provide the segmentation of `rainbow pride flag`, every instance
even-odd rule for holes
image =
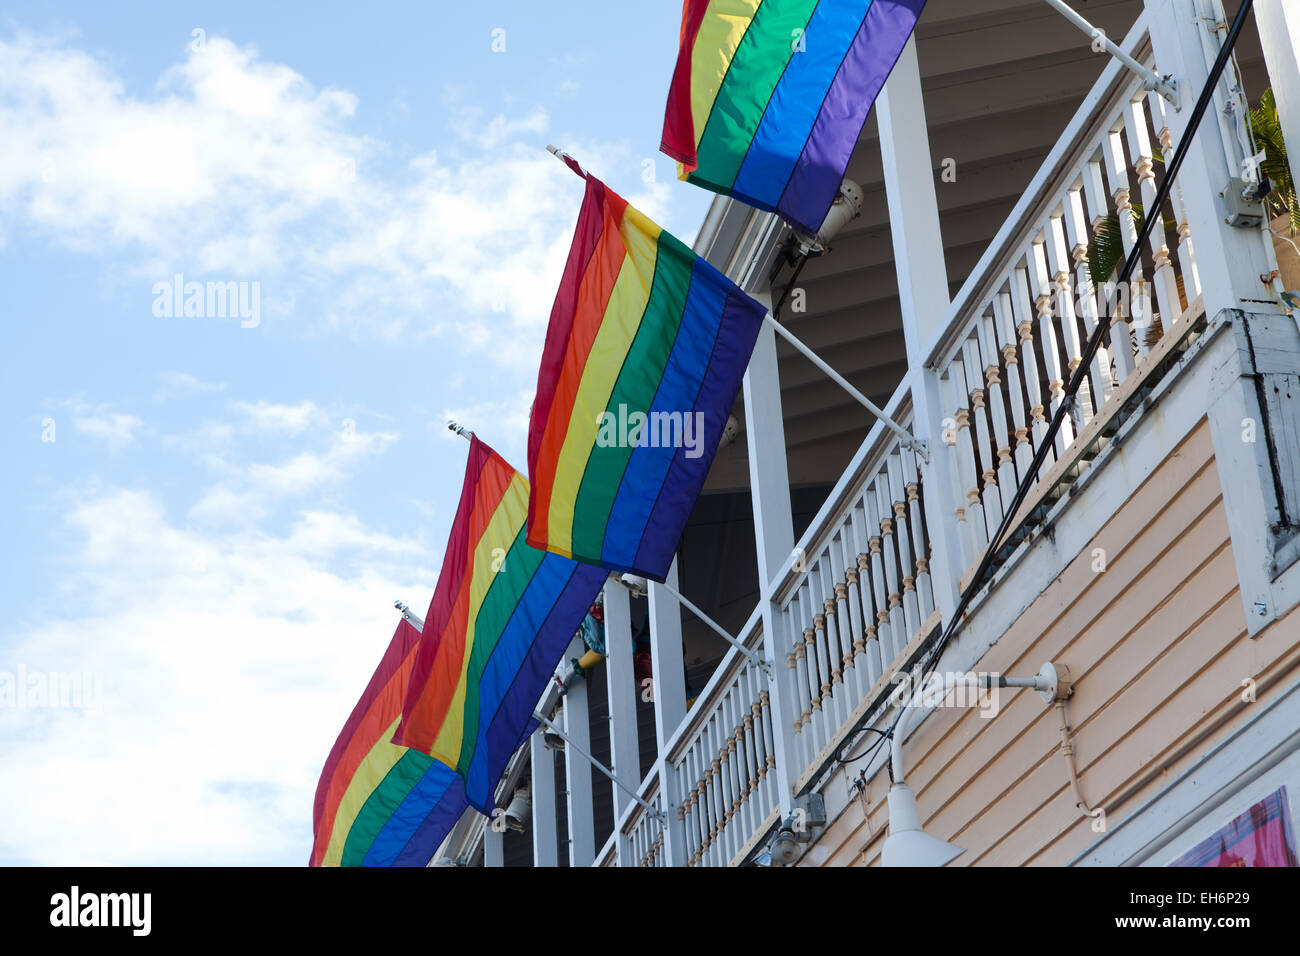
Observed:
[[[429,756],[390,743],[401,715],[408,680],[419,646],[420,632],[405,620],[401,621],[379,665],[333,747],[320,777],[314,802],[314,844],[310,860],[311,866],[425,866],[467,806],[461,777]]]
[[[493,809],[494,789],[512,754],[538,724],[532,714],[558,663],[607,577],[607,572],[529,547],[523,534],[529,499],[529,483],[488,446],[473,437],[462,492],[440,576],[426,619],[394,743],[426,753],[464,777],[467,803],[489,816]]]
[[[663,580],[713,459],[767,309],[567,157],[563,158],[588,183],[573,242],[550,318],[531,418],[528,453],[532,491],[528,514],[528,543],[591,564]]]
[[[868,113],[916,25],[926,0],[684,0],[679,54],[668,97],[661,150],[679,162],[679,178],[779,214],[805,233],[816,234],[837,194]]]

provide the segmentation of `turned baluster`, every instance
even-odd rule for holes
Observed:
[[[917,633],[922,622],[919,600],[916,589],[915,566],[913,560],[913,547],[909,530],[909,517],[907,507],[907,491],[903,481],[901,454],[897,450],[889,455],[887,462],[888,485],[894,516],[894,534],[898,555],[902,589],[902,606],[906,632],[909,636]]]
[[[927,620],[935,609],[934,593],[928,567],[929,559],[929,543],[926,539],[921,496],[921,490],[915,453],[909,450],[901,450],[901,456],[905,493],[911,518],[910,526],[915,547],[915,565],[916,569],[915,586],[919,602],[919,614],[921,622]]]
[[[1033,450],[1029,435],[1029,405],[1017,349],[1018,338],[1012,310],[1011,295],[1004,289],[995,296],[992,302],[996,340],[1004,364],[1009,402],[1014,430],[1014,452],[1013,467],[1017,479],[1027,473],[1032,462]]]
[[[1059,209],[1050,214],[1047,232],[1047,251],[1051,272],[1051,282],[1055,292],[1056,313],[1063,338],[1067,363],[1063,374],[1068,382],[1082,363],[1083,341],[1078,317],[1076,313],[1071,270],[1074,264],[1067,246],[1064,211]],[[1085,375],[1076,396],[1073,417],[1074,428],[1081,429],[1098,409],[1094,405],[1091,384]]]
[[[1100,321],[1096,289],[1091,276],[1088,254],[1088,219],[1084,208],[1083,181],[1081,177],[1067,192],[1065,215],[1066,232],[1074,267],[1078,308],[1086,339],[1090,340]],[[1094,356],[1090,369],[1095,408],[1100,409],[1116,388],[1108,349],[1104,344]]]
[[[1037,353],[1034,340],[1034,300],[1029,291],[1029,255],[1024,253],[1017,266],[1011,273],[1012,309],[1020,342],[1021,362],[1026,388],[1032,444],[1035,453],[1042,445],[1047,431],[1045,409],[1045,393],[1041,384]],[[1056,458],[1049,447],[1044,463],[1049,464]]]
[[[940,401],[944,410],[954,410],[952,414],[944,418],[941,436],[943,447],[936,452],[948,456],[955,466],[943,469],[949,476],[951,498],[956,504],[953,516],[953,532],[959,545],[962,567],[968,567],[973,561],[976,553],[975,536],[966,508],[962,451],[958,440],[959,426],[955,411],[957,407],[955,376],[951,369],[939,378]]]

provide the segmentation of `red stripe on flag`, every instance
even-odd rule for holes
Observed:
[[[627,253],[618,229],[628,203],[594,178],[588,178],[588,190],[580,214],[568,265],[554,304],[538,381],[537,395],[530,415],[529,468],[537,493],[530,495],[527,541],[534,546],[548,538],[549,491],[570,418],[581,376],[577,373],[585,364]],[[577,260],[583,263],[583,271],[576,275],[569,271]]]
[[[411,672],[400,725],[391,742],[427,753],[432,751],[460,678],[468,620],[473,551],[504,496],[515,471],[491,449],[474,436],[460,502],[435,594],[426,617],[419,653]]]
[[[684,0],[678,57],[668,95],[660,150],[684,165],[689,172],[697,168],[696,142],[691,101],[691,86],[693,49],[710,0]]]
[[[383,706],[387,689],[396,685],[399,697],[404,689],[420,637],[413,625],[403,619],[399,623],[381,661],[339,735],[322,770],[314,801],[314,829],[315,839],[310,865],[319,866],[328,847],[339,804],[358,767],[397,715]]]

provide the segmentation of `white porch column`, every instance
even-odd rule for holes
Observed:
[[[565,760],[567,795],[566,805],[568,822],[570,867],[589,867],[594,861],[596,850],[594,824],[593,789],[593,768],[580,751],[591,754],[588,690],[586,680],[579,678],[572,681],[563,700],[563,726],[565,734],[575,745],[565,747]],[[569,646],[565,659],[580,658],[586,649],[584,642],[576,636]]]
[[[876,107],[888,207],[909,360],[939,333],[950,304],[948,282],[934,178],[934,167],[929,144],[915,38],[906,45],[877,100]]]
[[[557,867],[559,862],[558,851],[556,784],[553,753],[544,747],[542,730],[532,733],[530,744],[532,824],[534,852],[534,865],[538,867]]]
[[[1183,195],[1207,315],[1212,321],[1224,308],[1278,314],[1278,306],[1267,304],[1273,293],[1259,278],[1274,268],[1271,242],[1266,246],[1262,230],[1234,228],[1225,223],[1226,208],[1222,194],[1231,179],[1242,177],[1242,168],[1230,168],[1224,150],[1236,155],[1241,148],[1222,141],[1215,105],[1211,103],[1192,142],[1177,178]],[[1210,73],[1202,31],[1210,28],[1197,13],[1195,0],[1145,0],[1157,73],[1172,74],[1179,87],[1181,109],[1168,108],[1166,113],[1175,149],[1181,144],[1196,101]],[[1218,36],[1211,36],[1208,45],[1216,51],[1221,44]]]
[[[685,676],[682,644],[681,607],[676,598],[655,582],[650,582],[648,594],[651,648],[653,672],[653,699],[656,722],[656,741],[660,753],[686,715]],[[674,559],[665,582],[679,591],[677,565]]]
[[[930,463],[920,462],[924,491],[924,505],[931,542],[930,569],[936,604],[946,625],[957,603],[957,581],[964,569],[954,517],[958,507],[954,489],[960,485],[949,472],[955,468],[954,456],[942,441],[944,410],[941,406],[937,372],[923,366],[931,343],[941,332],[950,304],[946,265],[916,47],[915,37],[909,40],[876,102],[876,106],[891,233],[898,281],[913,406],[913,431],[929,447]]]
[[[633,790],[638,789],[641,780],[636,707],[639,690],[636,686],[632,659],[634,650],[631,623],[630,594],[622,584],[612,579],[606,585],[604,591],[606,658],[605,664],[609,711],[612,769],[623,784]],[[633,801],[625,791],[611,783],[616,833],[619,819]],[[627,865],[625,842],[620,835],[616,841],[619,865]]]
[[[776,347],[774,331],[765,323],[760,332],[743,381],[746,434],[759,582],[764,654],[772,663],[773,678],[767,682],[769,703],[773,710],[775,772],[782,819],[793,812],[793,781],[801,768],[794,767],[793,715],[788,697],[789,685],[785,677],[788,642],[783,638],[781,613],[770,597],[773,580],[790,556],[794,546],[792,513]],[[770,292],[754,293],[754,297],[771,308]]]
[[[1255,0],[1254,12],[1270,80],[1275,96],[1292,174],[1293,181],[1300,181],[1300,7],[1292,0]]]
[[[484,867],[504,867],[504,834],[496,830],[489,824],[484,831]]]
[[[661,789],[666,797],[665,804],[678,804],[676,774],[665,758],[668,741],[684,719],[687,711],[680,603],[659,584],[650,581],[648,596],[653,677],[652,685],[656,727],[657,761]],[[668,866],[683,865],[682,842],[675,806],[664,806],[668,818],[664,849],[665,861]],[[679,590],[677,562],[675,558],[666,579],[667,584]]]

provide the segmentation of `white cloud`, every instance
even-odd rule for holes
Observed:
[[[178,371],[170,371],[159,374],[160,385],[153,395],[155,401],[166,401],[171,399],[188,397],[192,395],[223,391],[227,388],[226,383],[206,383],[189,373]]]
[[[321,420],[324,414],[320,408],[310,401],[304,401],[294,405],[271,403],[264,400],[260,400],[255,403],[240,401],[233,402],[232,407],[248,418],[255,429],[261,432],[294,435],[299,434],[309,426]]]
[[[120,451],[135,441],[135,433],[143,424],[142,420],[134,415],[105,411],[101,413],[73,416],[73,424],[78,432],[105,443],[111,451]]]
[[[2,668],[98,674],[103,686],[99,705],[88,710],[0,709],[0,773],[23,784],[0,788],[0,818],[17,824],[0,829],[0,858],[13,862],[142,864],[306,863],[314,787],[326,754],[397,624],[392,599],[426,600],[433,576],[420,543],[375,532],[350,515],[311,510],[283,537],[255,530],[210,537],[170,521],[158,499],[138,491],[109,490],[79,501],[66,519],[80,541],[55,614],[6,642]],[[353,553],[365,556],[354,571],[329,570],[324,561]]]
[[[317,91],[292,69],[258,60],[257,55],[218,37],[163,74],[151,98],[134,99],[108,69],[87,54],[22,34],[8,42],[0,41],[0,124],[7,147],[0,159],[0,200],[74,247],[89,248],[105,238],[137,246],[160,259],[185,251],[198,270],[248,269],[252,255],[281,258],[284,250],[274,239],[275,229],[342,197],[348,187],[346,171],[366,154],[366,140],[341,130],[341,122],[355,113],[356,97],[342,91]]]
[[[426,550],[417,542],[410,539],[402,539],[369,530],[354,516],[322,511],[301,512],[299,521],[295,524],[286,543],[287,547],[296,553],[319,557],[328,557],[348,549],[393,556],[423,556]]]
[[[449,336],[508,365],[534,365],[582,194],[582,183],[544,150],[550,120],[541,108],[510,116],[477,112],[447,94],[447,129],[456,136],[446,158],[427,150],[395,179],[381,178],[367,162],[386,147],[352,131],[359,99],[345,90],[319,89],[295,71],[217,36],[164,73],[150,95],[133,96],[107,66],[82,51],[22,34],[0,44],[0,219],[23,219],[71,247],[93,252],[134,250],[143,311],[154,280],[249,277],[260,280],[269,315],[285,315],[284,303],[321,296],[319,312],[330,325],[395,336],[409,328]],[[634,171],[637,192],[626,197],[653,218],[667,204],[667,183],[640,181],[640,160],[616,144],[578,141],[567,144],[593,172]]]
[[[481,110],[467,106],[459,112],[454,123],[462,139],[485,151],[497,148],[508,141],[517,139],[523,134],[529,134],[534,137],[545,133],[549,125],[549,117],[545,110],[537,108],[530,113],[517,119],[510,119],[502,115],[485,118]]]
[[[355,435],[355,421],[350,424],[348,419],[334,420],[320,406],[308,400],[290,404],[271,402],[263,399],[253,402],[238,400],[229,402],[227,407],[237,413],[233,419],[207,420],[184,434],[164,436],[164,442],[205,459],[220,470],[229,470],[220,453],[237,438],[252,436],[270,441],[281,441],[298,437],[311,428],[330,430],[337,426],[339,435]],[[225,390],[226,385],[189,384],[166,385],[153,397],[177,397],[181,395]]]
[[[299,451],[276,463],[257,462],[235,463],[215,453],[207,456],[207,462],[223,476],[189,510],[190,519],[209,525],[246,525],[262,520],[279,503],[319,492],[344,480],[362,458],[382,451],[398,439],[396,434],[358,431],[353,420],[345,420],[341,430],[324,429],[324,447],[316,450]],[[310,402],[296,406],[270,405],[259,402],[254,408],[253,421],[264,432],[296,435],[311,422],[319,425],[324,422],[324,413]],[[300,425],[294,409],[301,412],[306,420]]]

